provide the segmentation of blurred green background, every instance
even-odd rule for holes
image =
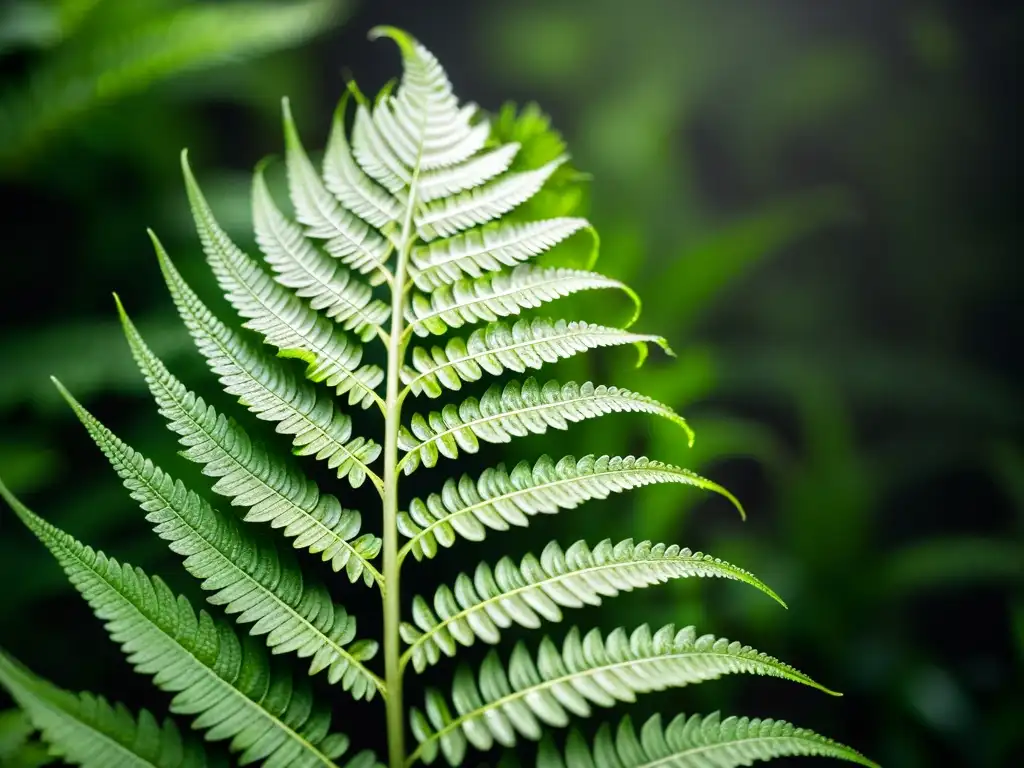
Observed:
[[[548,454],[635,453],[691,467],[730,487],[746,505],[751,519],[743,524],[719,501],[678,489],[646,489],[536,522],[531,528],[462,547],[427,573],[452,575],[482,559],[540,549],[547,540],[647,538],[699,548],[748,568],[784,595],[789,612],[731,585],[681,583],[652,589],[571,618],[581,624],[692,623],[776,654],[847,696],[829,701],[772,681],[733,680],[653,697],[635,711],[706,711],[784,717],[848,742],[890,768],[1018,765],[1024,752],[1024,438],[1019,183],[1019,111],[1014,87],[1024,22],[1019,3],[978,1],[677,0],[345,1],[5,0],[0,11],[0,183],[5,197],[0,284],[0,474],[43,515],[93,544],[189,585],[47,381],[52,373],[128,441],[176,473],[185,474],[116,327],[109,292],[119,292],[149,341],[183,378],[209,394],[212,382],[167,299],[144,229],[154,227],[187,277],[209,298],[214,294],[193,234],[177,167],[179,148],[187,147],[214,208],[230,233],[249,245],[248,175],[258,159],[280,151],[279,96],[289,95],[308,148],[320,146],[348,72],[371,92],[399,71],[394,50],[365,40],[377,22],[405,27],[439,55],[461,96],[494,111],[507,99],[538,102],[566,137],[576,166],[592,174],[585,205],[602,236],[601,271],[630,283],[646,302],[639,328],[665,335],[680,356],[634,369],[627,355],[592,355],[565,362],[557,376],[637,388],[682,410],[698,431],[693,450],[660,425],[620,416],[470,458],[457,471]],[[47,556],[3,509],[0,515],[0,644],[65,687],[103,689],[137,705],[164,702],[133,676]],[[600,305],[581,300],[571,306],[587,319],[615,322]],[[416,490],[435,488],[440,474],[423,473]],[[364,633],[377,622],[369,601]],[[367,715],[339,706],[345,720]]]

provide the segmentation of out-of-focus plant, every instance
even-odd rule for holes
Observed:
[[[69,124],[87,114],[89,110],[188,71],[210,68],[222,63],[252,57],[295,44],[324,29],[339,16],[339,0],[290,0],[284,3],[265,0],[236,0],[224,3],[165,0],[16,0],[7,4],[0,18],[0,54],[23,50],[38,53],[22,80],[0,92],[0,169],[7,173],[27,166]]]

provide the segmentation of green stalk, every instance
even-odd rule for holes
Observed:
[[[403,768],[405,761],[402,677],[399,625],[401,619],[400,588],[400,562],[398,556],[398,434],[401,421],[400,375],[406,343],[403,332],[406,270],[412,239],[411,235],[415,193],[411,191],[400,240],[392,289],[392,311],[388,339],[385,410],[383,525],[383,585],[384,619],[383,638],[385,669],[387,732],[390,768]]]

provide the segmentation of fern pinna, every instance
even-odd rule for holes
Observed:
[[[530,204],[565,161],[561,155],[536,163],[521,161],[521,142],[503,140],[473,104],[459,105],[438,60],[407,34],[387,26],[372,33],[397,42],[405,67],[400,83],[369,102],[353,85],[338,108],[320,171],[309,161],[284,102],[287,179],[295,218],[280,211],[258,167],[252,196],[255,233],[266,267],[244,252],[222,231],[183,155],[188,197],[208,264],[246,331],[236,331],[217,317],[183,279],[154,234],[158,262],[181,318],[224,390],[291,442],[292,452],[326,462],[339,481],[328,494],[276,449],[264,446],[175,377],[148,346],[118,301],[127,342],[164,419],[222,499],[217,507],[125,443],[57,385],[159,535],[221,610],[198,610],[158,578],[82,543],[32,513],[0,485],[3,494],[26,526],[47,546],[133,665],[171,695],[170,709],[211,741],[226,740],[238,764],[370,768],[378,759],[367,750],[349,757],[350,738],[332,727],[332,708],[317,699],[307,677],[318,675],[354,700],[381,700],[391,768],[444,760],[458,766],[475,751],[539,740],[538,764],[556,766],[736,766],[784,755],[822,755],[873,765],[849,748],[784,722],[693,715],[600,727],[590,740],[574,730],[561,742],[556,730],[642,693],[693,684],[731,673],[770,675],[826,690],[793,668],[750,647],[685,628],[580,629],[487,655],[478,670],[458,666],[447,692],[429,688],[421,706],[404,707],[402,690],[408,679],[478,643],[497,644],[512,624],[531,629],[614,595],[680,578],[716,577],[743,582],[779,600],[757,577],[719,559],[672,544],[630,541],[546,545],[542,551],[480,564],[433,592],[408,599],[399,586],[403,562],[441,557],[446,549],[615,493],[655,483],[683,483],[733,498],[725,489],[687,470],[640,456],[543,457],[445,481],[434,494],[400,503],[400,477],[480,448],[617,412],[641,412],[671,421],[692,441],[687,423],[667,406],[624,388],[535,377],[543,365],[595,348],[630,344],[668,349],[663,339],[623,329],[524,313],[579,291],[630,289],[596,272],[554,265],[558,246],[580,237],[596,255],[596,235],[583,218],[538,216]],[[0,657],[0,679],[57,756],[85,766],[199,766],[215,760],[175,724],[55,688],[6,655]],[[383,598],[382,648],[343,606],[346,590],[375,589]],[[348,508],[346,489],[369,482],[380,494],[383,519]],[[351,413],[356,408],[381,411],[383,439],[354,435]],[[310,577],[300,559],[313,555],[347,578],[328,586]],[[523,375],[458,401],[464,385],[509,373]],[[363,350],[377,343],[387,352],[383,368],[366,361]],[[410,401],[447,397],[455,402],[438,406]],[[296,656],[306,669],[295,668],[276,656]],[[377,705],[337,701],[338,710]]]

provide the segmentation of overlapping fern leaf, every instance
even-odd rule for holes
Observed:
[[[327,669],[330,682],[340,684],[358,698],[371,698],[383,683],[361,663],[373,657],[379,644],[373,640],[353,641],[357,623],[342,606],[334,604],[325,586],[306,580],[294,561],[281,557],[272,542],[263,541],[239,525],[235,519],[226,517],[114,435],[60,387],[62,392],[135,499],[145,511],[157,534],[178,554],[185,557],[184,567],[212,593],[208,599],[211,604],[220,605],[241,624],[253,624],[252,635],[266,635],[267,644],[274,653],[296,652],[301,658],[311,657],[310,674]]]
[[[174,694],[170,707],[173,713],[194,717],[193,728],[207,730],[207,740],[227,740],[242,764],[261,760],[265,766],[338,766],[350,742],[345,735],[330,732],[330,711],[314,703],[308,683],[296,682],[289,673],[271,666],[262,647],[249,637],[240,639],[231,628],[202,611],[196,612],[185,597],[173,594],[162,580],[126,563],[122,563],[83,544],[35,515],[0,486],[1,492],[24,523],[51,552],[82,595],[138,673],[152,675],[156,686]],[[356,757],[361,765],[366,758]]]
[[[496,645],[513,625],[532,631],[562,620],[564,612],[679,578],[722,578],[745,583],[781,602],[756,576],[717,558],[668,542],[549,543],[542,551],[478,565],[403,609],[400,569],[503,530],[650,484],[677,483],[714,493],[744,513],[739,501],[715,482],[663,461],[631,456],[548,457],[439,481],[424,498],[400,499],[402,476],[498,444],[618,413],[657,416],[679,427],[680,445],[694,441],[688,423],[668,405],[615,385],[517,376],[598,348],[634,344],[643,363],[650,344],[672,354],[664,338],[631,330],[640,301],[622,282],[592,271],[598,236],[557,195],[574,178],[561,141],[534,112],[504,113],[494,126],[473,104],[460,105],[438,60],[410,36],[387,26],[373,32],[399,44],[404,75],[371,102],[352,83],[337,109],[320,168],[307,155],[286,100],[283,106],[288,211],[276,201],[265,162],[255,170],[252,201],[255,243],[265,265],[227,237],[183,154],[185,186],[206,261],[243,328],[237,332],[216,316],[182,277],[154,234],[158,263],[183,323],[225,392],[287,440],[268,446],[175,377],[149,347],[117,301],[129,348],[169,429],[227,504],[223,510],[130,447],[57,385],[161,538],[205,589],[208,601],[249,630],[246,636],[170,591],[163,581],[94,550],[37,517],[0,486],[19,517],[53,554],[138,671],[172,694],[171,712],[191,717],[209,740],[227,740],[241,764],[339,767],[349,739],[330,731],[330,708],[314,701],[307,677],[322,672],[342,711],[357,699],[383,699],[390,768],[443,758],[456,766],[470,751],[513,746],[647,692],[694,684],[732,673],[770,675],[827,691],[797,670],[747,646],[684,629],[570,630],[560,646],[543,636],[535,653],[521,642],[506,661],[493,649],[476,673],[463,663],[454,672],[450,698],[430,688],[422,709],[402,704],[407,680],[479,642]],[[616,768],[641,765],[734,766],[785,754],[823,754],[872,765],[853,751],[781,722],[709,717],[647,723],[638,738],[630,725],[600,730],[592,748],[574,732],[564,753],[545,741],[540,764]],[[89,765],[201,765],[202,755],[146,713],[136,719],[98,699],[64,695],[0,656],[0,676],[59,755]],[[352,602],[313,577],[307,552],[384,597],[381,643],[343,606]],[[581,291],[624,293],[632,308],[623,328],[557,316],[550,306]],[[379,435],[355,435],[355,408],[384,417]],[[337,483],[322,489],[298,461],[323,461]],[[355,510],[360,487],[380,495],[382,517]],[[501,376],[478,396],[461,397],[463,386]],[[372,768],[377,758],[361,751],[347,765]],[[293,677],[286,667],[296,655],[309,668]],[[409,400],[451,398],[422,410]],[[408,730],[418,746],[404,746]]]
[[[637,694],[693,684],[732,673],[749,673],[783,678],[825,690],[807,676],[773,658],[741,644],[707,635],[698,636],[693,626],[677,630],[670,624],[653,633],[646,624],[629,634],[618,628],[605,639],[597,629],[583,636],[573,628],[566,637],[561,650],[546,637],[538,651],[536,663],[524,644],[517,645],[507,665],[493,652],[484,660],[477,679],[465,665],[456,673],[452,691],[453,713],[444,696],[434,689],[427,692],[426,714],[413,710],[412,727],[420,743],[419,754],[429,763],[439,749],[453,766],[462,762],[468,743],[484,751],[496,743],[513,747],[520,736],[535,740],[542,737],[545,727],[565,727],[571,716],[588,717],[594,706],[609,707],[619,702],[634,702]]]
[[[537,764],[546,768],[602,768],[609,765],[618,768],[653,768],[657,766],[673,766],[677,768],[704,768],[708,766],[748,766],[757,761],[789,756],[818,756],[836,758],[864,765],[870,764],[856,751],[810,731],[780,720],[730,717],[723,720],[717,712],[707,716],[679,714],[665,727],[660,716],[654,715],[643,724],[638,734],[629,717],[624,718],[614,731],[606,723],[599,728],[592,746],[575,730],[568,738],[564,754],[549,739],[542,743]]]
[[[8,691],[27,716],[32,727],[42,732],[50,748],[51,755],[88,768],[204,768],[211,764],[199,743],[193,739],[183,737],[177,725],[169,718],[160,723],[145,709],[136,716],[120,703],[112,705],[102,697],[89,693],[74,694],[61,689],[38,677],[10,656],[0,651],[0,682]]]

